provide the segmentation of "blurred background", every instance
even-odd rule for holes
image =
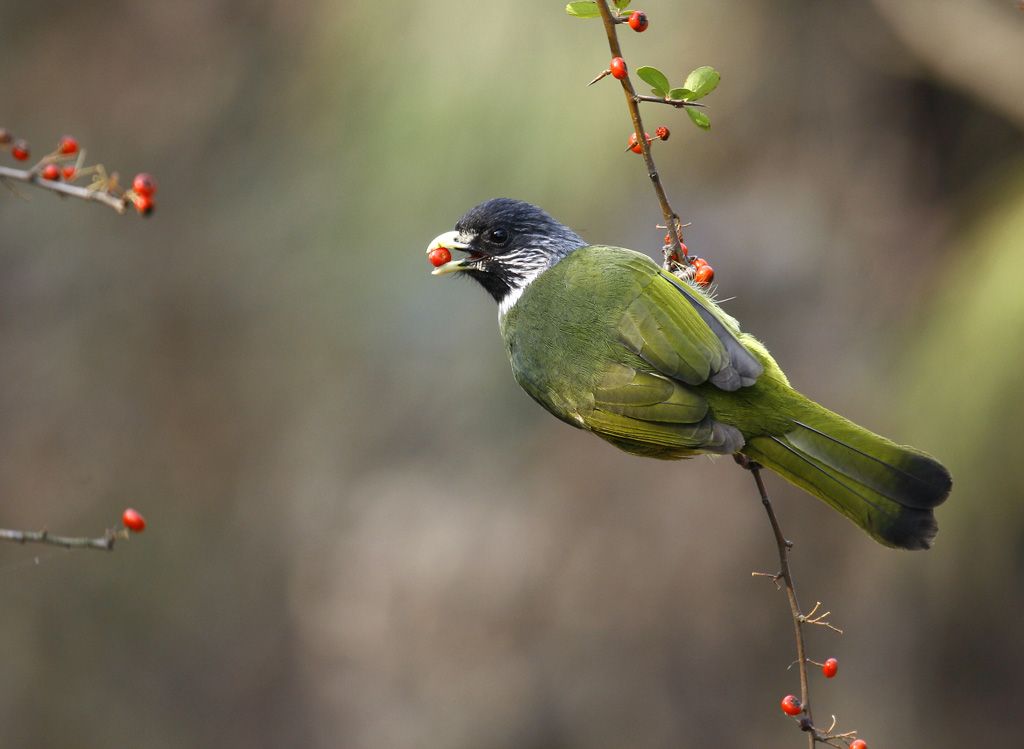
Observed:
[[[617,747],[806,745],[778,701],[799,689],[787,599],[752,571],[775,572],[775,547],[751,479],[726,459],[667,463],[633,458],[548,416],[513,383],[489,297],[473,283],[430,276],[423,248],[476,202],[502,194],[535,202],[591,240],[658,253],[661,216],[639,157],[623,151],[631,128],[618,86],[610,80],[585,88],[610,57],[600,23],[567,18],[561,2],[346,3],[323,0],[34,3],[0,0],[0,122],[42,154],[66,132],[122,176],[149,170],[161,185],[150,220],[32,189],[0,190],[0,527],[99,536],[130,504],[146,516],[150,529],[108,553],[0,546],[0,742],[5,746]],[[652,63],[678,84],[698,64],[717,67],[723,84],[708,100],[713,130],[698,132],[679,111],[648,107],[645,122],[673,129],[654,153],[691,249],[712,262],[727,309],[768,345],[799,390],[870,428],[940,456],[956,477],[934,550],[918,555],[884,549],[825,506],[769,476],[805,611],[820,599],[844,634],[809,631],[809,656],[839,658],[839,677],[811,682],[818,722],[859,731],[872,747],[1012,745],[1024,730],[1024,477],[1015,465],[1024,447],[1024,293],[1024,14],[1012,0],[649,0],[647,33],[619,32],[630,68]]]

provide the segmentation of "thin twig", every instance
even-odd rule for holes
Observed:
[[[781,579],[788,595],[795,632],[801,687],[801,702],[804,715],[799,721],[801,729],[808,734],[808,746],[813,749],[816,741],[838,748],[837,740],[848,744],[857,731],[838,734],[831,733],[836,723],[834,716],[830,727],[825,733],[814,727],[811,711],[807,662],[802,627],[804,623],[824,626],[842,633],[825,619],[831,612],[817,613],[821,603],[816,603],[809,615],[802,614],[799,606],[788,560],[791,544],[784,537],[760,474],[760,465],[741,454],[735,454],[735,461],[752,473],[775,536],[779,555],[780,569],[778,574],[752,573],[772,578],[777,588]],[[690,106],[703,107],[701,103],[636,94],[628,74],[621,81],[638,143],[663,213],[669,235],[669,246],[665,248],[664,268],[674,272],[683,264],[678,261],[684,256],[681,246],[683,224],[670,205],[652,156],[650,143],[647,139],[639,109],[640,102],[667,104],[679,108]],[[604,24],[610,49],[613,59],[622,57],[615,26],[624,20],[617,15],[613,15],[606,0],[595,0]],[[606,69],[587,85],[592,85],[611,73]]]
[[[101,538],[69,537],[51,535],[48,531],[30,532],[5,529],[0,529],[0,539],[20,543],[39,543],[53,545],[68,548],[88,548],[109,551],[113,550],[116,539],[120,537],[127,537],[127,532],[121,531],[107,530]]]
[[[670,105],[677,108],[690,107],[699,107],[703,108],[707,106],[700,102],[690,101],[678,99],[673,99],[665,97],[658,97],[647,95],[642,95],[636,94],[635,99],[639,102],[643,102],[656,103]]]
[[[809,747],[812,749],[815,741],[811,708],[806,656],[802,628],[805,619],[800,610],[788,560],[791,545],[785,538],[782,532],[762,479],[759,467],[754,466],[751,471],[757,486],[777,543],[780,563],[779,577],[783,582],[790,604],[794,625],[801,690],[801,700],[807,724],[813,728],[809,732]]]
[[[817,613],[822,604],[818,601],[808,614],[801,613],[796,594],[788,559],[792,544],[785,539],[764,485],[760,472],[760,465],[740,453],[735,456],[736,462],[752,473],[774,534],[779,554],[780,570],[775,576],[757,572],[753,575],[772,577],[777,587],[781,579],[789,600],[795,633],[801,688],[801,699],[804,715],[799,721],[801,729],[807,733],[809,749],[814,749],[815,742],[820,742],[828,746],[841,748],[848,745],[857,732],[853,731],[836,734],[832,732],[836,724],[835,715],[829,728],[823,732],[814,726],[811,710],[807,664],[809,660],[806,656],[802,628],[804,624],[824,626],[842,635],[843,632],[825,620],[830,612]]]
[[[681,257],[681,221],[670,205],[651,154],[650,145],[647,141],[639,109],[641,99],[634,89],[628,74],[621,81],[634,128],[647,168],[664,216],[670,237],[670,248],[665,251],[665,264],[668,269],[670,256]],[[617,22],[610,9],[606,0],[597,0],[597,5],[600,11],[613,58],[622,56],[616,30]]]
[[[811,709],[807,665],[802,626],[809,619],[801,613],[788,560],[791,543],[785,539],[766,490],[760,471],[761,466],[741,454],[734,456],[739,464],[750,471],[754,478],[777,543],[780,567],[775,579],[776,585],[780,579],[788,595],[794,627],[797,650],[797,660],[801,686],[801,699],[804,715],[800,722],[801,728],[808,733],[808,746],[813,749],[815,741],[828,741],[829,737],[814,728]]]
[[[62,195],[105,204],[121,214],[125,214],[130,204],[125,197],[103,191],[57,181],[43,179],[37,170],[21,170],[8,167],[0,166],[0,181],[11,180],[26,183],[35,184],[43,188]]]

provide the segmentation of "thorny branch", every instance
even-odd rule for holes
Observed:
[[[814,726],[811,708],[806,654],[802,628],[804,624],[824,626],[841,634],[840,630],[826,620],[830,612],[818,613],[820,602],[806,615],[802,613],[798,602],[788,558],[792,544],[785,539],[760,474],[760,465],[741,454],[735,454],[736,462],[750,471],[754,478],[777,543],[780,567],[778,573],[769,575],[779,587],[779,580],[787,592],[794,626],[800,679],[803,714],[799,721],[801,729],[807,733],[809,749],[813,749],[816,741],[835,748],[848,746],[857,731],[834,734],[835,716],[828,730],[822,731]],[[665,219],[670,241],[665,250],[664,267],[672,273],[685,266],[678,260],[686,255],[681,251],[681,230],[684,225],[670,205],[652,156],[650,144],[646,137],[639,109],[640,102],[661,103],[676,106],[704,106],[693,102],[685,102],[636,94],[628,74],[621,81],[637,140]],[[612,58],[623,57],[617,37],[616,26],[623,21],[609,9],[607,0],[595,0],[604,24]],[[607,75],[606,71],[590,82],[594,83]]]
[[[108,529],[102,537],[96,538],[56,536],[45,530],[34,532],[4,529],[0,529],[0,540],[10,541],[23,544],[28,543],[39,543],[53,545],[68,548],[88,548],[109,551],[113,550],[115,542],[119,538],[128,538],[128,532],[124,530],[118,530]]]
[[[750,471],[754,478],[777,544],[780,566],[778,574],[768,575],[778,585],[781,580],[789,601],[794,627],[797,650],[797,659],[801,688],[801,701],[804,713],[800,720],[800,728],[808,734],[808,747],[813,749],[815,741],[831,746],[844,746],[835,741],[847,741],[855,735],[855,731],[839,734],[832,733],[835,723],[835,717],[828,731],[822,732],[814,726],[811,708],[806,654],[802,628],[804,624],[824,626],[841,634],[840,630],[826,620],[830,612],[817,613],[821,605],[819,601],[807,615],[802,613],[798,602],[788,558],[792,545],[783,534],[760,473],[761,466],[744,455],[735,454],[736,462]],[[752,573],[764,577],[764,573]]]
[[[664,104],[678,108],[689,107],[706,107],[704,103],[683,100],[679,99],[661,98],[654,96],[636,94],[635,99],[639,102],[644,102]]]
[[[664,216],[670,239],[669,248],[666,248],[664,266],[670,271],[675,270],[671,257],[679,258],[683,256],[681,249],[682,236],[680,219],[670,205],[652,156],[650,146],[644,135],[645,131],[639,109],[639,101],[646,99],[640,97],[634,89],[628,74],[621,82],[633,124],[646,166]],[[606,0],[596,0],[605,28],[612,57],[622,57],[621,49],[618,41],[616,29],[617,22],[610,9]]]

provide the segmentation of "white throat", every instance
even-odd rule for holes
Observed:
[[[499,322],[504,318],[505,314],[513,308],[519,300],[526,289],[537,277],[547,269],[547,267],[539,267],[530,269],[524,273],[521,283],[509,291],[499,304],[498,309]]]

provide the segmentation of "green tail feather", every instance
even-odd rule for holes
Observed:
[[[793,428],[781,436],[759,436],[748,439],[742,452],[828,504],[853,521],[879,542],[888,546],[913,550],[928,549],[938,529],[932,508],[944,502],[951,489],[950,473],[933,458],[912,448],[895,444],[818,406],[801,414],[803,421],[791,420]]]

